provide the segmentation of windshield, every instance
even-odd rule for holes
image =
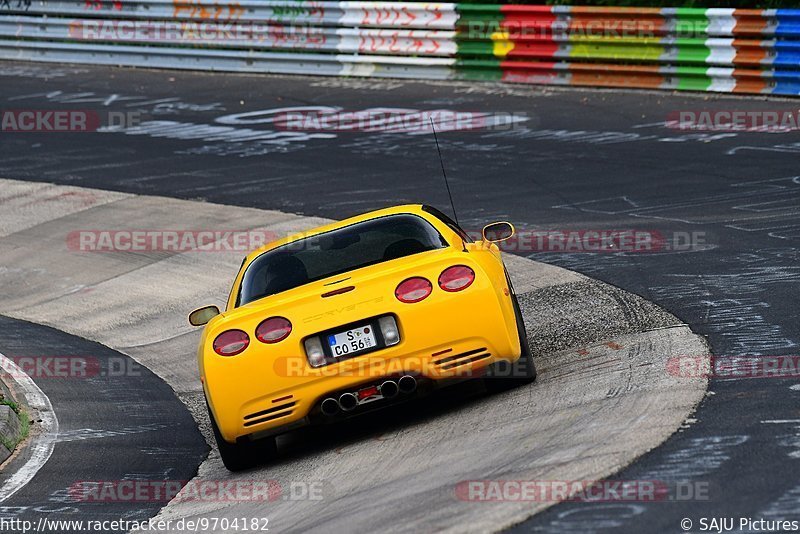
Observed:
[[[310,282],[378,263],[444,247],[448,244],[438,231],[429,223],[418,215],[400,214],[382,217],[350,225],[346,227],[292,242],[264,253],[256,258],[245,271],[237,299],[237,306],[300,286]]]

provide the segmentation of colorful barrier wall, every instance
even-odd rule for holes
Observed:
[[[689,8],[621,8],[397,2],[149,0],[0,0],[0,59],[85,63],[206,70],[500,81],[514,83],[650,88],[792,95],[800,95],[800,10],[693,9]]]
[[[490,79],[521,83],[618,86],[754,93],[799,94],[800,89],[800,10],[768,10],[661,8],[648,9],[517,5],[495,6],[459,4],[458,9],[458,68],[467,78]]]

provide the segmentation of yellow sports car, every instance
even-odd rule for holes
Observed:
[[[199,368],[213,428],[223,462],[229,470],[242,470],[276,454],[275,436],[309,423],[333,421],[426,393],[437,386],[477,376],[485,377],[489,389],[533,381],[536,375],[519,307],[496,243],[512,236],[515,228],[506,221],[485,226],[481,240],[474,241],[453,220],[434,208],[422,205],[406,205],[375,211],[267,244],[246,257],[235,280],[224,313],[212,305],[193,311],[188,320],[193,326],[205,325],[198,350]]]

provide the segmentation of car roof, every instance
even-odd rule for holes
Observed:
[[[269,243],[251,252],[246,258],[245,263],[249,263],[256,257],[267,251],[277,248],[286,244],[300,240],[311,236],[320,234],[361,222],[385,216],[403,214],[412,214],[421,216],[427,220],[427,214],[423,209],[423,205],[419,204],[405,204],[376,210],[331,223],[293,234]]]

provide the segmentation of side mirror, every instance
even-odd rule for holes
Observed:
[[[190,313],[188,318],[189,322],[192,326],[203,326],[216,316],[220,314],[220,309],[216,306],[212,305],[210,306],[206,306],[195,310]]]
[[[483,240],[494,243],[502,242],[512,237],[515,233],[515,228],[511,223],[505,222],[495,222],[484,227],[482,231]]]

